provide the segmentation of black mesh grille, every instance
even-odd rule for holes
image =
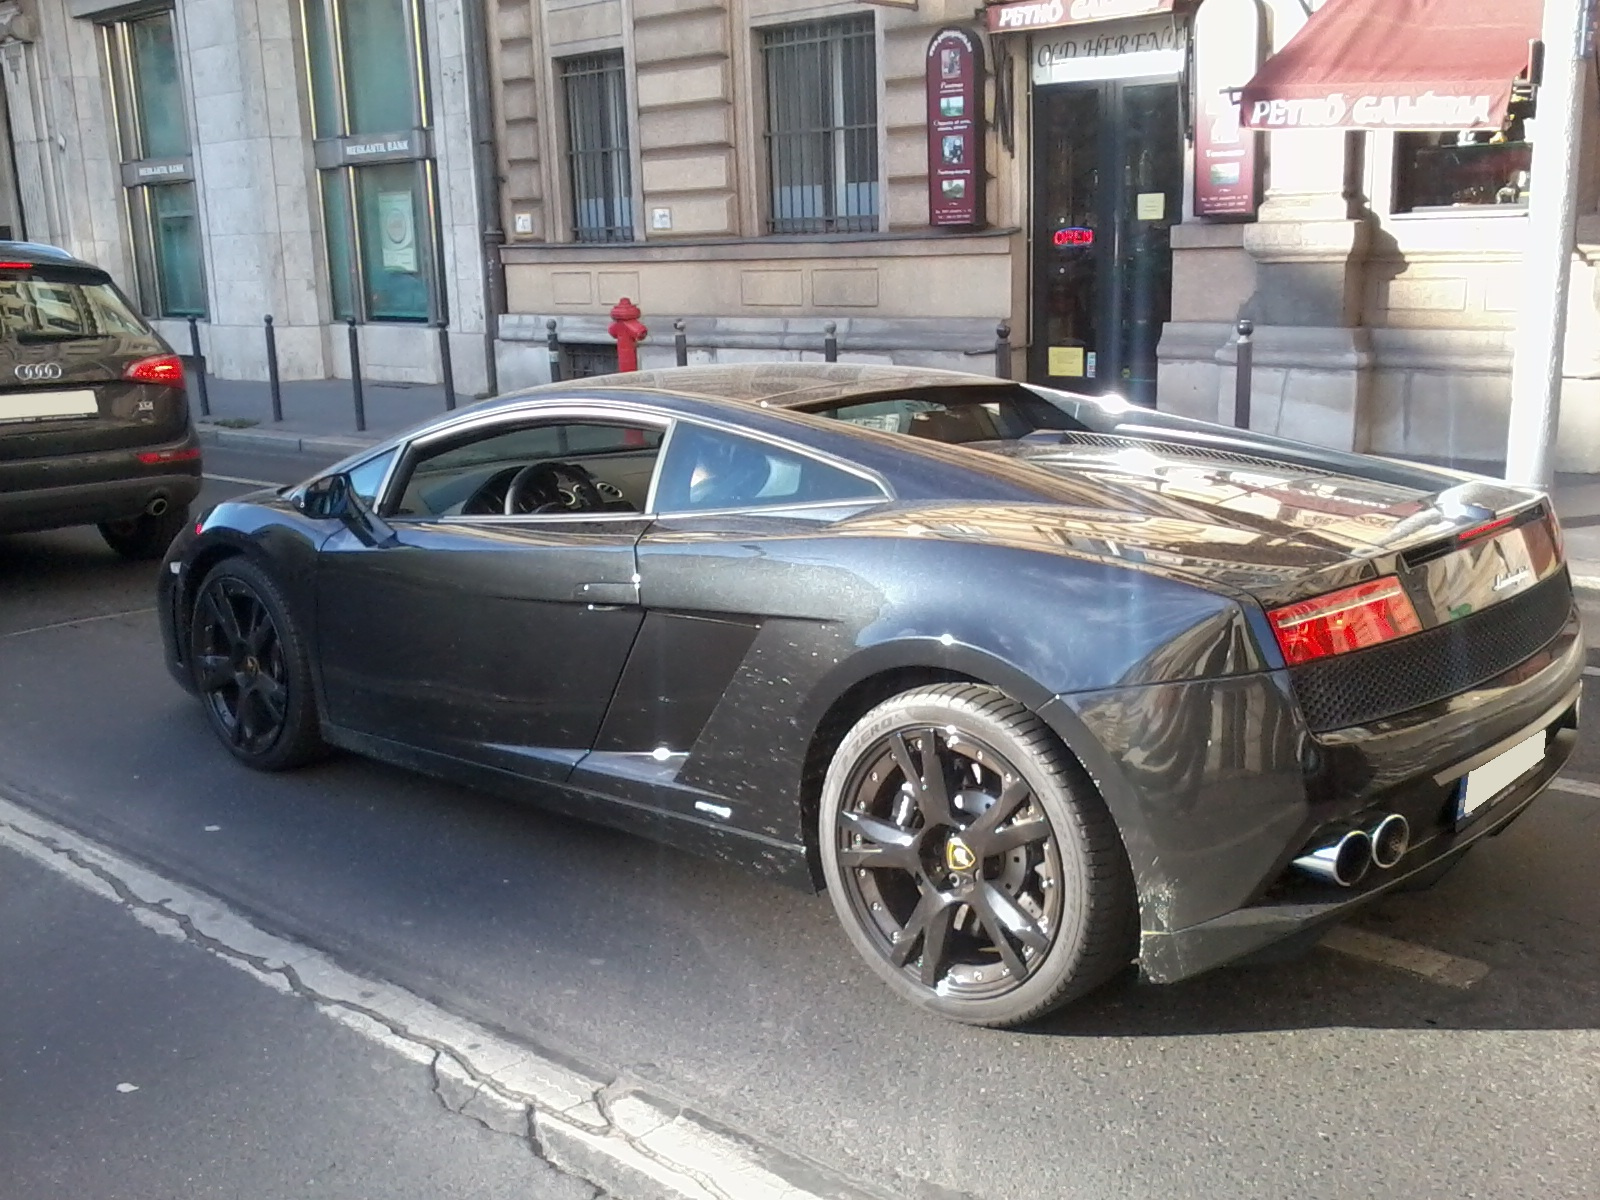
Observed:
[[[1561,631],[1572,611],[1572,594],[1564,571],[1524,594],[1457,621],[1374,648],[1291,668],[1291,679],[1310,728],[1316,732],[1345,728],[1392,716],[1452,696],[1504,673],[1542,649]]]

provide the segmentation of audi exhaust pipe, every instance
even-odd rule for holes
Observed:
[[[1349,830],[1337,839],[1316,848],[1294,860],[1294,867],[1325,882],[1330,882],[1342,887],[1350,887],[1360,882],[1373,864],[1373,839],[1364,829]]]
[[[1376,867],[1387,870],[1397,865],[1409,848],[1410,836],[1409,822],[1402,814],[1392,813],[1381,819],[1370,831],[1372,861]]]
[[[165,496],[156,496],[147,503],[145,510],[146,514],[153,517],[160,517],[168,511],[169,502]]]

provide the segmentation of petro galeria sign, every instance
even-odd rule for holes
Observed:
[[[1430,89],[1421,93],[1375,94],[1351,95],[1339,92],[1310,98],[1259,99],[1247,103],[1243,115],[1244,126],[1257,129],[1298,128],[1445,129],[1498,128],[1494,96],[1441,94]]]
[[[987,28],[992,32],[1006,32],[1044,29],[1100,21],[1116,20],[1172,11],[1175,0],[1020,0],[1015,2],[991,5],[987,9]]]

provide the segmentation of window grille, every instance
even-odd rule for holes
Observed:
[[[570,58],[559,63],[567,120],[567,153],[573,212],[574,239],[579,242],[626,242],[634,239],[624,59],[620,51]]]
[[[766,140],[770,189],[769,232],[778,233],[876,232],[879,212],[876,52],[871,16],[814,22],[763,31],[762,42],[766,89]]]

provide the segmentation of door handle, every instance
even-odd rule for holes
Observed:
[[[597,582],[580,584],[575,591],[575,598],[592,606],[603,606],[618,607],[639,604],[639,592],[638,585],[633,583],[607,583]]]

